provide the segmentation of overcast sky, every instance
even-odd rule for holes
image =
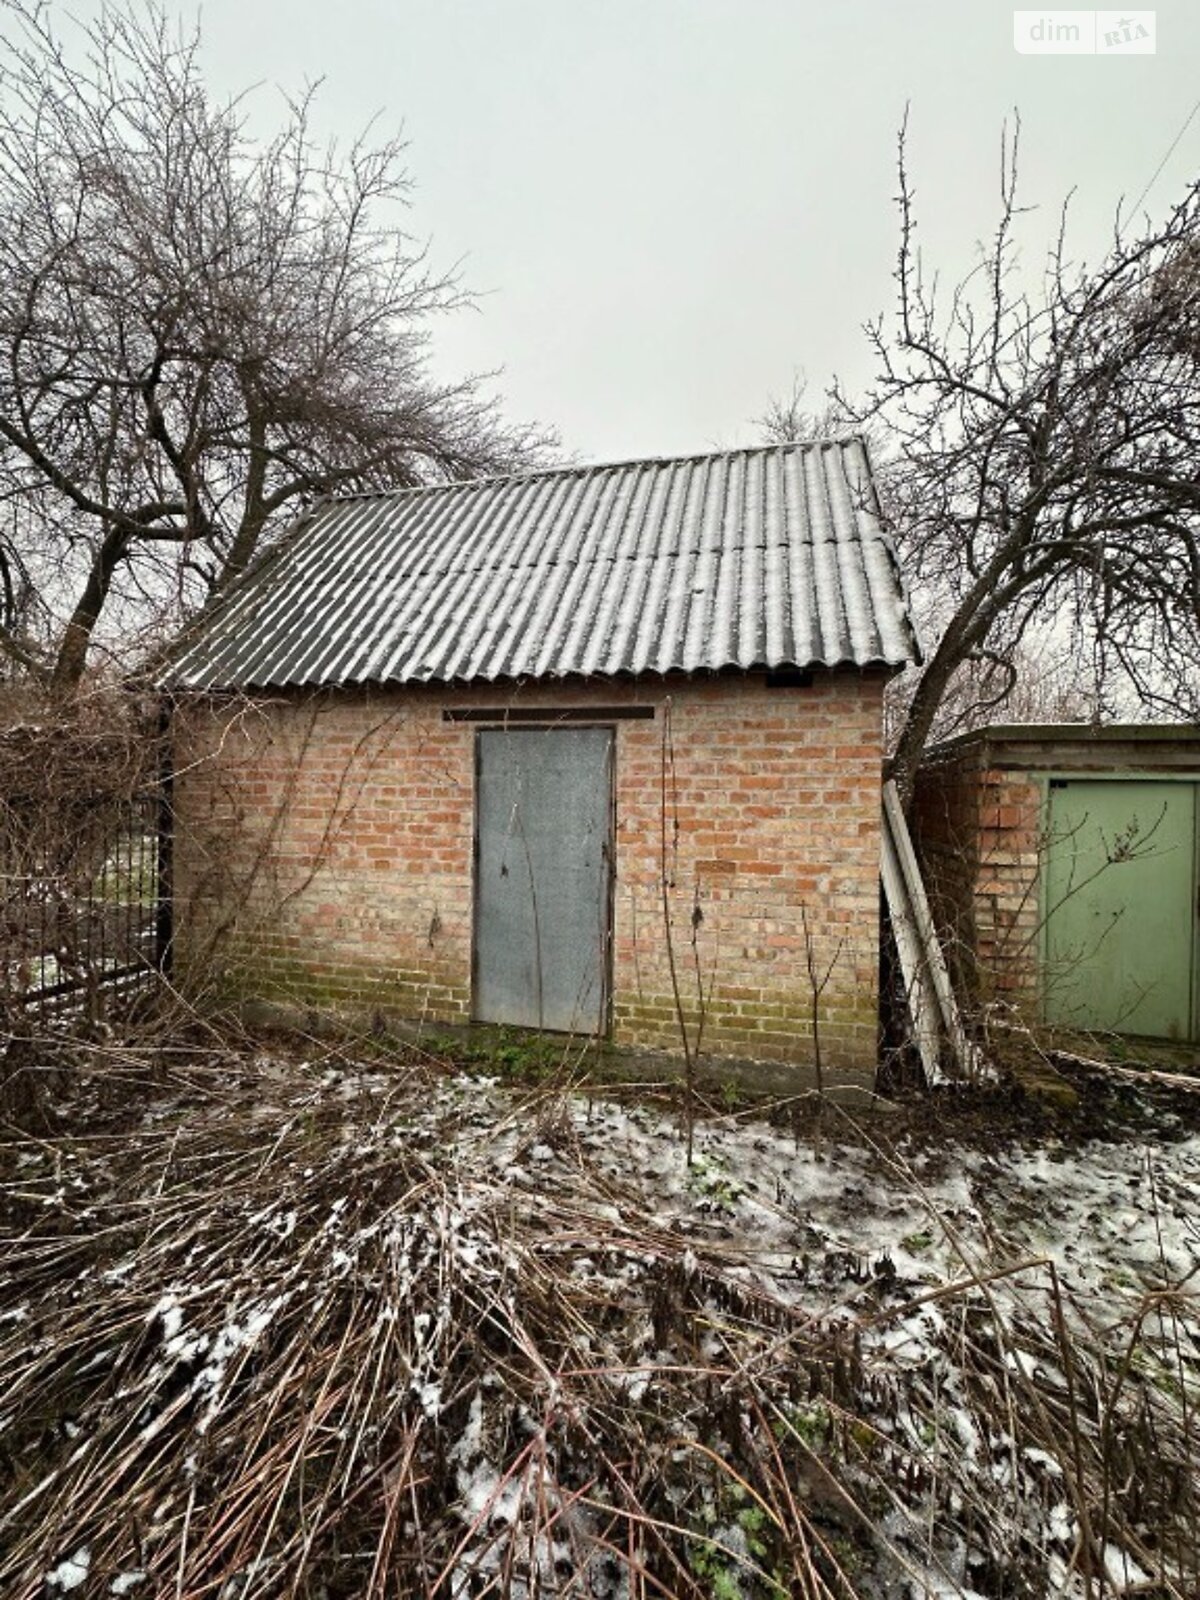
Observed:
[[[1118,201],[1140,195],[1200,97],[1200,3],[1178,0],[1157,9],[1157,55],[1140,57],[1020,56],[1013,47],[1012,7],[976,0],[814,4],[811,0],[299,0],[205,0],[202,15],[210,80],[222,93],[259,81],[293,87],[321,76],[324,126],[349,137],[372,112],[405,126],[415,190],[411,224],[443,266],[459,260],[481,306],[441,328],[437,350],[443,372],[503,367],[500,385],[510,413],[556,426],[566,448],[586,460],[680,453],[754,441],[753,417],[803,369],[814,401],[834,371],[857,388],[871,373],[860,324],[888,303],[895,244],[895,133],[909,101],[911,158],[925,253],[947,276],[960,273],[994,219],[1000,126],[1015,105],[1023,118],[1023,198],[1036,208],[1027,256],[1033,271],[1060,201],[1073,188],[1076,253],[1096,257]],[[1146,196],[1145,208],[1160,212],[1200,169],[1199,112]]]

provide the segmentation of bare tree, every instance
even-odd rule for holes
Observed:
[[[1120,680],[1150,709],[1194,716],[1200,698],[1200,184],[1193,185],[1161,224],[1131,228],[1118,221],[1107,257],[1092,270],[1067,260],[1064,216],[1037,295],[1023,288],[1017,260],[1016,138],[1003,139],[1000,222],[974,273],[947,296],[924,270],[915,243],[913,197],[901,134],[899,159],[901,233],[895,314],[868,327],[879,375],[861,403],[835,391],[834,400],[847,417],[885,429],[889,453],[880,473],[884,501],[914,590],[936,595],[941,612],[935,645],[907,706],[894,757],[894,776],[908,798],[916,765],[954,683],[970,671],[1001,704],[1027,637],[1049,629],[1058,650],[1084,665],[1083,681],[1102,686]]]
[[[877,437],[878,431],[849,412],[839,398],[826,396],[824,403],[815,410],[808,405],[808,380],[803,372],[796,370],[787,392],[770,396],[766,411],[752,422],[768,444],[787,444],[840,436],[852,430],[866,436],[868,445],[878,447],[882,441]]]
[[[1111,713],[1132,712],[1133,705],[1114,696],[1114,685],[1097,683],[1091,641],[1082,641],[1082,651],[1072,651],[1050,626],[1028,631],[1018,643],[971,656],[953,673],[939,702],[927,738],[933,744],[996,722],[1021,723],[1098,723]],[[901,674],[889,683],[885,697],[885,749],[896,747],[921,677],[918,670]],[[937,637],[938,626],[927,623],[919,629],[923,638]]]
[[[312,90],[287,103],[278,133],[263,143],[249,136],[244,101],[216,102],[201,79],[197,32],[181,33],[155,3],[106,10],[68,47],[37,0],[0,0],[0,496],[11,514],[0,522],[0,651],[29,671],[65,689],[77,682],[101,615],[151,599],[180,613],[242,572],[272,532],[314,496],[503,470],[536,457],[541,441],[502,422],[474,379],[445,386],[429,376],[430,319],[464,302],[455,280],[434,272],[397,223],[410,188],[399,142],[365,135],[347,150],[317,148],[312,131]]]

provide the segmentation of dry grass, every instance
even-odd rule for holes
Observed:
[[[835,1310],[815,1318],[798,1297],[748,1267],[736,1237],[688,1235],[665,1221],[586,1144],[587,1101],[557,1091],[522,1097],[413,1066],[366,1070],[328,1059],[300,1066],[177,1056],[129,1125],[10,1141],[4,1148],[6,1229],[0,1300],[0,1593],[21,1600],[62,1593],[246,1600],[252,1597],[690,1596],[1115,1595],[1129,1582],[1172,1600],[1200,1594],[1195,1434],[1197,1308],[1189,1286],[1165,1283],[1098,1319],[1072,1302],[1047,1261],[1008,1261],[987,1268],[931,1205],[930,1229],[944,1229],[959,1270],[919,1290],[869,1258],[798,1263],[839,1290]],[[134,1055],[95,1063],[111,1109],[118,1065],[145,1085],[154,1075]],[[889,1180],[919,1199],[922,1180],[893,1155],[877,1154]],[[916,1354],[898,1355],[899,1328],[922,1331]]]

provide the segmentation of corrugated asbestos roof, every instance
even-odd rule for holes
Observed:
[[[426,682],[787,667],[901,665],[916,654],[893,552],[878,522],[864,447],[853,439],[559,470],[335,500],[317,505],[208,615],[162,677],[166,686],[204,689]]]

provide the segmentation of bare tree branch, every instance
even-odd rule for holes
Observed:
[[[477,379],[441,384],[430,375],[430,322],[467,300],[454,278],[434,272],[401,226],[411,187],[399,141],[365,135],[345,151],[317,148],[311,130],[312,92],[287,103],[279,131],[264,142],[250,137],[242,101],[215,102],[200,76],[197,33],[182,32],[159,5],[118,4],[64,38],[37,0],[0,0],[0,496],[25,507],[13,530],[0,536],[0,574],[20,563],[37,590],[41,638],[12,649],[13,617],[0,632],[0,650],[67,688],[77,682],[103,618],[110,631],[154,594],[164,607],[192,607],[238,575],[291,512],[331,489],[361,491],[508,469],[538,459],[548,440],[503,422]]]
[[[1163,222],[1135,236],[1118,233],[1107,257],[1093,270],[1068,265],[1065,211],[1036,299],[1023,289],[1017,267],[1017,127],[1001,139],[1000,221],[974,272],[947,295],[926,275],[915,241],[914,203],[902,127],[899,148],[899,241],[894,314],[866,329],[878,367],[874,385],[857,404],[833,390],[841,415],[875,431],[883,501],[919,602],[934,601],[937,637],[907,705],[892,767],[903,794],[911,794],[912,776],[944,706],[971,681],[981,693],[981,712],[1008,698],[995,664],[1015,660],[1029,628],[1087,656],[1087,667],[1107,694],[1119,678],[1148,709],[1192,717],[1200,707],[1200,257],[1200,183],[1192,186]]]

